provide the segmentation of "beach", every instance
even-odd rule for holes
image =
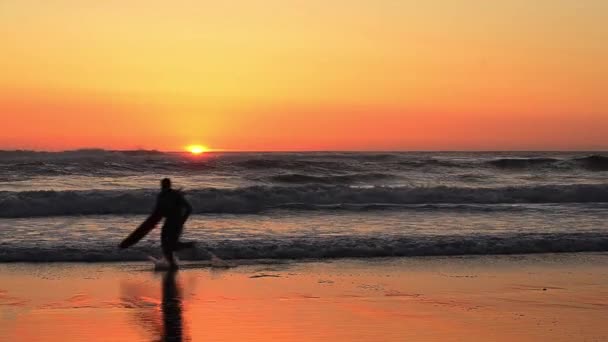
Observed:
[[[220,341],[265,340],[288,341],[548,341],[600,341],[608,338],[608,272],[605,267],[608,257],[606,253],[524,255],[314,260],[308,261],[233,261],[230,268],[211,267],[207,262],[184,262],[178,273],[154,272],[152,264],[143,262],[117,263],[6,263],[0,265],[0,332],[5,341],[156,341],[163,340]]]
[[[72,1],[0,0],[1,42],[0,123],[0,342],[129,341],[329,341],[333,342],[454,341],[608,341],[608,63],[608,1],[323,1]]]
[[[59,152],[8,151],[0,152],[0,341],[466,341],[599,341],[608,339],[608,271],[604,270],[608,257],[608,183],[608,157],[580,152],[403,152],[369,153],[323,152],[289,153],[210,153],[194,156],[180,152],[82,150]],[[181,241],[196,243],[197,248],[178,252],[182,268],[176,273],[155,272],[150,257],[161,258],[160,226],[135,245],[124,250],[117,247],[153,210],[163,177],[169,177],[191,204],[194,212],[185,225]],[[215,267],[209,251],[225,261],[230,267]]]

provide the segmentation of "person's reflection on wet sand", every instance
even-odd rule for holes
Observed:
[[[156,341],[189,341],[184,325],[183,316],[183,300],[181,288],[178,283],[176,271],[162,273],[157,275],[162,275],[160,297],[157,287],[147,283],[125,281],[121,283],[121,297],[122,307],[130,309],[133,315],[134,322],[149,334],[151,340]]]
[[[176,279],[177,271],[168,271],[163,275],[162,290],[162,302],[161,306],[163,319],[163,341],[182,341],[183,332],[182,311],[182,300],[180,292],[177,286]]]

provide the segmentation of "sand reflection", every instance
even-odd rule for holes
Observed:
[[[162,282],[162,302],[163,330],[162,341],[183,341],[183,336],[182,303],[182,298],[176,281],[177,271],[172,271],[164,274]]]
[[[123,284],[121,300],[124,306],[134,310],[133,319],[149,335],[151,341],[186,341],[190,340],[185,334],[184,330],[183,315],[183,299],[181,293],[181,289],[178,283],[178,271],[164,272],[161,279],[161,299],[158,298],[158,289],[144,284]]]

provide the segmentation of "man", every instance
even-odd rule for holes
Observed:
[[[173,253],[182,249],[195,247],[193,242],[186,243],[179,241],[185,223],[192,211],[191,206],[180,191],[172,189],[170,178],[165,178],[161,180],[161,191],[158,196],[156,205],[155,212],[166,218],[161,231],[161,244],[163,253],[169,267],[173,269],[178,267]]]

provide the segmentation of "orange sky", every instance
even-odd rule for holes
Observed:
[[[216,149],[241,150],[415,150],[608,149],[608,2],[601,0],[507,0],[503,1],[447,0],[304,0],[178,1],[8,0],[0,2],[0,116],[2,123],[0,150],[17,148],[51,150],[96,147],[122,149],[178,150],[189,144],[200,143]]]

